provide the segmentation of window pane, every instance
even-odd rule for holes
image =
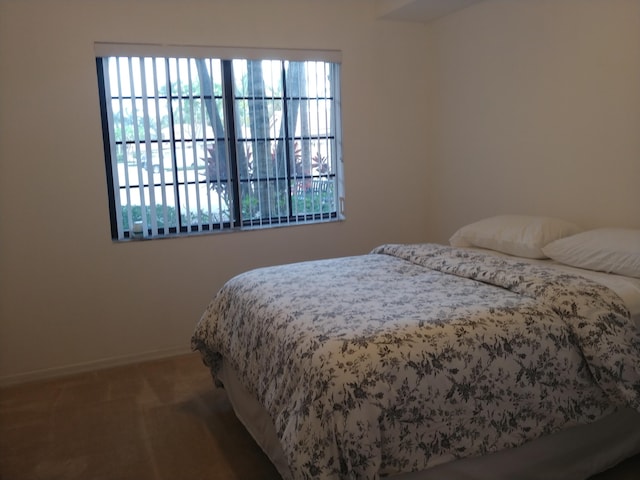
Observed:
[[[143,222],[145,237],[259,225],[272,225],[337,218],[337,185],[339,145],[335,132],[337,115],[332,82],[335,67],[325,62],[294,62],[275,60],[232,60],[167,57],[113,57],[98,60],[99,72],[104,78],[101,88],[105,133],[108,139],[107,164],[111,181],[110,200],[112,216],[118,239],[128,238],[133,222]]]

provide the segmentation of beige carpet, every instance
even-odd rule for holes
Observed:
[[[202,364],[198,355],[192,354],[159,361],[144,363],[0,389],[0,480],[115,480],[280,479],[276,471],[233,414],[223,390],[215,389],[208,371]],[[636,480],[640,478],[640,456],[595,478],[599,480]]]

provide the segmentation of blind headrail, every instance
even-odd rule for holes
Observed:
[[[96,42],[93,47],[97,57],[135,56],[144,57],[174,57],[235,59],[309,61],[323,61],[341,64],[342,52],[338,50],[290,49],[259,47],[239,47],[217,46],[185,45],[159,44],[139,44],[108,42]]]

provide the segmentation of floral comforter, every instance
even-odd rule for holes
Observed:
[[[224,360],[236,370],[244,386],[255,395],[270,414],[295,479],[372,479],[392,474],[419,470],[458,458],[484,454],[515,446],[561,429],[597,420],[626,404],[640,411],[640,338],[622,301],[609,289],[587,279],[487,253],[430,244],[380,246],[368,255],[300,263],[254,270],[233,278],[219,291],[198,323],[191,342],[215,374]]]

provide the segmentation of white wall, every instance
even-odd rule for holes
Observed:
[[[429,109],[432,121],[427,129],[432,138],[429,209],[425,218],[433,226],[433,240],[444,241],[461,225],[495,213],[524,213],[554,215],[591,227],[606,225],[640,227],[640,0],[488,0],[433,23],[429,29],[429,47],[431,55]]]
[[[364,253],[379,243],[424,240],[428,225],[415,215],[426,203],[426,155],[422,130],[425,120],[424,61],[422,57],[424,26],[376,22],[373,2],[262,0],[227,1],[113,0],[106,2],[87,0],[0,0],[0,384],[188,350],[192,329],[212,295],[231,276],[252,267],[316,258]],[[343,129],[347,199],[346,222],[135,243],[111,242],[93,45],[95,41],[339,49],[343,51]],[[412,171],[408,180],[398,173]]]
[[[364,0],[192,0],[109,0],[0,0],[0,384],[187,350],[191,330],[211,296],[230,276],[253,267],[300,260],[362,253],[383,242],[445,241],[457,227],[484,216],[508,212],[554,215],[590,226],[613,225],[640,227],[640,0],[486,0],[428,25],[375,21],[375,2]],[[343,125],[348,220],[338,223],[135,243],[112,243],[110,236],[93,45],[97,41],[341,49],[343,53]]]

